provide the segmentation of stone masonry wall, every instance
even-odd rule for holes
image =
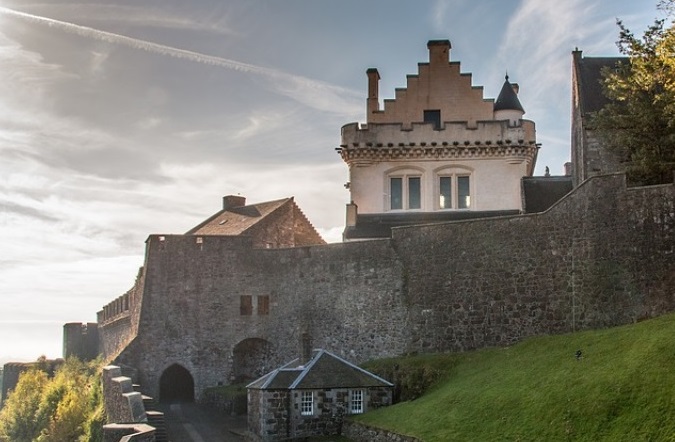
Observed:
[[[375,241],[364,247],[358,244],[344,244],[286,249],[251,249],[251,239],[243,237],[205,237],[198,248],[193,236],[166,236],[163,242],[156,235],[149,238],[143,306],[138,337],[127,348],[121,359],[127,364],[139,368],[140,381],[152,396],[159,397],[157,389],[161,373],[170,365],[179,364],[191,373],[195,381],[195,393],[199,400],[203,388],[230,382],[233,373],[232,350],[242,340],[254,338],[269,342],[274,350],[266,356],[267,372],[297,356],[301,329],[309,329],[314,346],[335,349],[349,360],[363,360],[385,355],[392,356],[406,351],[406,314],[400,285],[402,270],[388,241]],[[241,296],[269,296],[269,314],[241,315]]]
[[[144,285],[144,267],[141,267],[132,288],[122,296],[104,307],[97,315],[99,327],[99,353],[103,355],[104,359],[110,361],[116,357],[130,344],[137,334],[142,305]]]
[[[623,175],[612,175],[586,182],[571,195],[545,213],[496,219],[485,222],[462,222],[449,225],[399,229],[394,234],[394,246],[401,250],[400,256],[405,260],[406,280],[409,296],[414,302],[410,312],[417,327],[411,332],[412,345],[419,351],[467,350],[487,346],[508,345],[528,336],[624,324],[671,310],[675,307],[675,214],[673,185],[638,189],[626,189]]]
[[[675,185],[626,189],[623,174],[592,178],[545,213],[395,229],[392,239],[273,250],[253,249],[247,237],[205,237],[199,246],[193,236],[152,236],[148,239],[145,273],[137,336],[120,355],[124,362],[139,369],[140,382],[157,398],[161,373],[172,364],[180,364],[193,375],[197,400],[204,388],[230,382],[234,370],[232,352],[236,345],[249,338],[264,341],[266,372],[297,356],[301,331],[308,331],[315,347],[323,347],[353,362],[406,353],[472,349],[486,346],[509,345],[528,336],[629,323],[675,310]],[[241,315],[241,296],[269,297],[269,313]]]

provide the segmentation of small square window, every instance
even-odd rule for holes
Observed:
[[[313,415],[313,392],[309,391],[302,391],[301,398],[301,415],[305,416],[309,416]]]
[[[423,118],[425,123],[431,123],[434,129],[439,130],[441,125],[441,110],[424,110],[424,114]]]

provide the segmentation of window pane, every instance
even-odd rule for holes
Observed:
[[[393,210],[402,209],[402,178],[390,178],[390,195],[391,199],[390,204],[390,208]]]
[[[458,208],[465,209],[470,207],[470,176],[461,176],[457,178],[458,192]]]
[[[435,130],[436,129],[440,129],[441,117],[440,110],[424,110],[424,122],[427,123],[432,123]]]
[[[301,394],[301,414],[306,416],[309,415],[313,415],[313,394],[310,390],[310,392],[303,391]]]
[[[358,414],[363,413],[363,390],[351,390],[351,408],[350,410],[352,414]]]
[[[452,177],[440,177],[440,188],[439,205],[440,209],[447,209],[452,208]]]
[[[410,177],[408,180],[408,209],[421,209],[421,179],[418,177]]]

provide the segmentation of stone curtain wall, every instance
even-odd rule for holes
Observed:
[[[139,369],[140,381],[152,396],[158,396],[159,377],[168,366],[179,363],[194,376],[196,399],[206,387],[230,383],[236,370],[231,352],[244,339],[254,338],[270,343],[264,371],[269,371],[297,356],[302,330],[310,334],[313,347],[323,347],[354,362],[418,351],[464,350],[495,345],[508,345],[528,336],[623,324],[674,310],[675,238],[675,185],[626,189],[623,174],[591,178],[546,213],[395,229],[393,239],[274,250],[253,249],[250,238],[205,236],[199,245],[194,236],[151,236],[148,240],[143,295],[134,305],[139,306],[138,336],[129,344],[120,359]],[[241,315],[240,296],[269,297],[269,313]]]
[[[144,298],[138,336],[121,356],[125,363],[139,368],[140,381],[152,396],[158,396],[159,378],[165,369],[175,363],[185,367],[195,379],[195,393],[198,400],[204,388],[230,382],[237,371],[233,364],[233,349],[244,340],[254,338],[270,343],[273,350],[265,355],[267,372],[298,356],[301,329],[309,330],[313,346],[332,349],[351,360],[362,360],[405,352],[407,311],[402,301],[401,276],[403,271],[388,241],[375,241],[364,247],[358,244],[344,244],[286,249],[252,249],[250,237],[204,237],[200,245],[193,236],[151,236],[148,243]],[[252,296],[255,304],[258,297],[269,296],[269,313],[265,315],[254,309],[251,315],[241,315],[240,302],[242,296]]]
[[[588,180],[572,194],[545,213],[480,221],[460,222],[449,225],[399,229],[394,234],[394,243],[405,262],[408,292],[413,302],[411,313],[417,326],[411,336],[413,346],[420,351],[466,350],[487,346],[511,344],[527,336],[603,327],[627,323],[672,310],[675,306],[673,276],[675,272],[675,211],[673,207],[675,194],[673,185],[626,190],[623,174]]]
[[[137,334],[142,305],[144,285],[144,267],[140,267],[133,287],[126,293],[104,307],[97,315],[99,327],[99,352],[103,355],[104,359],[110,361],[116,358],[122,351],[134,338]],[[146,261],[148,256],[146,252]]]

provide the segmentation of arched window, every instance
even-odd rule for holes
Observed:
[[[436,205],[438,210],[459,209],[470,209],[472,205],[471,197],[472,193],[472,172],[469,168],[457,167],[456,166],[443,168],[436,171]]]
[[[385,205],[388,210],[417,210],[422,209],[423,177],[422,170],[410,168],[400,168],[391,170],[386,173],[387,184],[387,200]]]

